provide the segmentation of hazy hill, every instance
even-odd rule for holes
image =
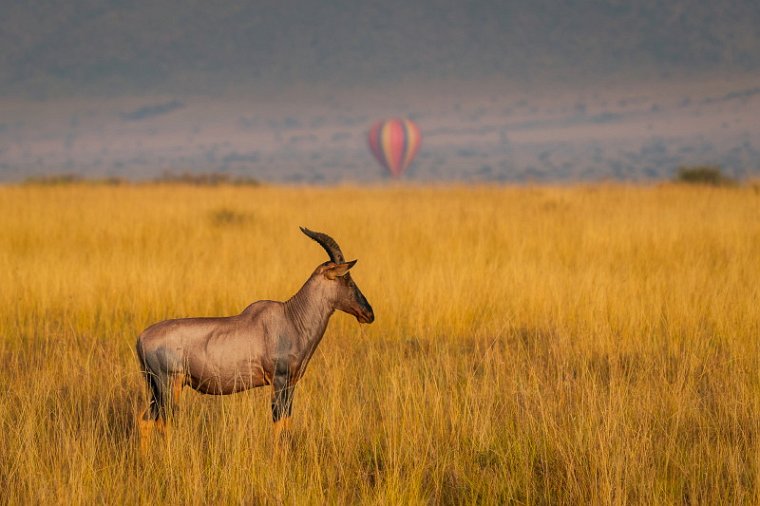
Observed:
[[[682,164],[717,164],[739,178],[758,174],[760,158],[760,1],[642,0],[638,1],[448,0],[361,2],[354,1],[125,1],[0,2],[0,181],[61,172],[130,178],[152,177],[164,171],[229,172],[272,181],[334,182],[348,179],[370,181],[385,177],[367,151],[365,135],[372,121],[385,116],[406,115],[418,121],[423,133],[423,146],[407,177],[420,180],[571,181],[607,178],[634,180],[668,177]]]

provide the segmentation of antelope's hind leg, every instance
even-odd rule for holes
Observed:
[[[152,440],[153,432],[156,427],[161,416],[161,401],[162,397],[160,387],[154,374],[145,370],[144,375],[149,388],[149,402],[147,408],[138,420],[138,424],[140,440],[140,452],[144,457],[147,453]]]
[[[145,456],[151,443],[154,429],[159,431],[168,441],[169,435],[169,419],[176,408],[184,382],[184,376],[145,372],[146,381],[148,382],[150,398],[148,407],[143,414],[139,424],[141,442],[140,443],[141,453]]]
[[[166,397],[164,404],[165,408],[163,418],[159,420],[158,428],[168,440],[171,434],[171,427],[170,422],[179,410],[179,402],[182,390],[185,384],[185,375],[174,374],[169,377],[166,392]]]

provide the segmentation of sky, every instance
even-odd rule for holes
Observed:
[[[366,132],[376,119],[395,116],[411,117],[422,130],[422,149],[405,177],[412,180],[499,181],[645,180],[668,177],[681,165],[714,164],[739,177],[753,177],[760,167],[760,133],[753,123],[760,106],[760,3],[748,1],[451,1],[224,1],[109,2],[81,0],[60,3],[3,1],[0,36],[0,180],[14,181],[37,175],[75,173],[91,177],[151,178],[167,172],[219,172],[277,182],[318,183],[383,181],[387,176],[372,158],[366,144]]]

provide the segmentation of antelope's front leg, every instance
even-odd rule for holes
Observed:
[[[287,434],[289,431],[290,420],[292,405],[294,385],[289,376],[290,376],[287,367],[281,368],[278,366],[273,379],[272,410],[272,414],[274,425],[274,436],[275,444],[280,443],[283,433]]]

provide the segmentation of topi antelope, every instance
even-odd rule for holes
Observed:
[[[353,315],[361,324],[374,322],[374,311],[348,272],[357,261],[346,262],[338,244],[328,235],[301,228],[302,232],[320,244],[326,251],[330,260],[318,266],[300,290],[286,302],[264,300],[252,303],[239,315],[228,317],[202,318],[187,318],[163,321],[147,328],[137,339],[137,352],[150,393],[149,405],[139,421],[142,451],[146,452],[154,428],[165,433],[167,418],[174,409],[183,386],[188,385],[197,391],[207,394],[224,395],[272,384],[271,404],[275,441],[279,441],[281,432],[287,429],[292,406],[294,388],[323,336],[330,317],[336,309]]]

